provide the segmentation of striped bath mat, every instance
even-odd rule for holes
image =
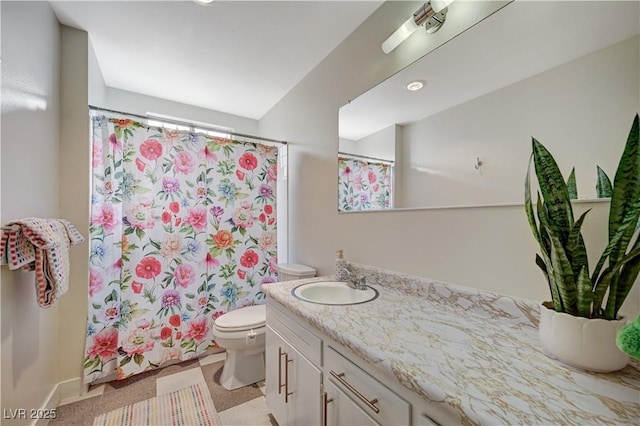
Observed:
[[[215,408],[206,384],[196,384],[189,387],[170,393],[132,404],[103,414],[94,418],[93,426],[158,426],[162,425],[203,426],[211,426],[220,425]]]

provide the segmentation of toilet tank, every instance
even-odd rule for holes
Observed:
[[[307,278],[314,277],[316,273],[315,269],[306,265],[296,264],[278,264],[278,281],[282,282]]]

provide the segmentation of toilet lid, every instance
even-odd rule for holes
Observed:
[[[215,324],[216,328],[227,331],[235,330],[235,331],[261,327],[265,325],[266,321],[266,305],[256,305],[238,309],[224,314],[215,320]]]

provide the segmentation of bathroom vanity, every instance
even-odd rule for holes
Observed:
[[[294,297],[291,290],[302,283],[333,280],[325,277],[261,285],[267,295],[266,378],[267,405],[280,425],[363,425],[528,424],[638,424],[640,419],[640,364],[635,361],[619,372],[607,374],[591,373],[564,365],[543,353],[537,338],[538,305],[533,302],[432,281],[357,264],[350,264],[355,274],[372,274],[367,282],[379,292],[379,297],[366,303],[338,306],[311,303]]]

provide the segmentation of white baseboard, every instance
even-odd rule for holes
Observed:
[[[82,378],[78,377],[73,379],[67,380],[63,382],[58,383],[57,387],[59,396],[58,403],[65,402],[69,400],[77,400],[82,398],[82,396],[86,394],[89,387],[83,383]]]
[[[46,426],[51,419],[56,417],[56,410],[59,404],[60,399],[59,394],[60,384],[57,384],[51,391],[48,396],[44,403],[41,407],[36,416],[32,416],[32,418],[35,417],[30,426]]]

